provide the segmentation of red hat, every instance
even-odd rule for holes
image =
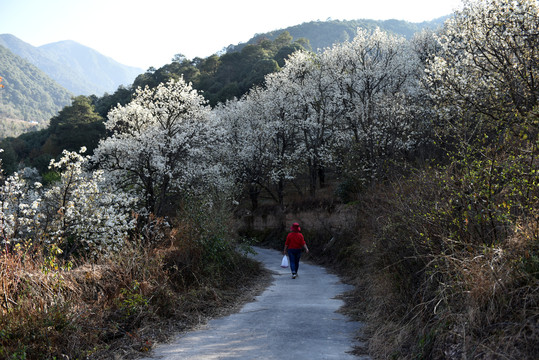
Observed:
[[[291,231],[295,231],[300,232],[301,230],[299,224],[300,223],[293,223],[291,227]]]

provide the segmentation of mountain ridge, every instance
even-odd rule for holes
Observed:
[[[102,95],[108,92],[112,92],[121,85],[129,85],[144,70],[121,64],[111,58],[104,55],[93,49],[72,40],[65,40],[51,43],[36,47],[22,40],[11,34],[0,34],[0,44],[22,58],[31,63],[43,71],[59,84],[75,95]]]
[[[358,28],[371,29],[378,27],[385,31],[403,36],[409,39],[417,32],[427,28],[434,30],[442,25],[452,15],[446,15],[429,21],[417,22],[410,22],[403,20],[392,19],[386,20],[359,19],[353,20],[339,20],[311,21],[263,33],[257,33],[247,41],[226,47],[226,52],[233,52],[240,51],[247,45],[255,44],[264,39],[274,40],[283,32],[287,31],[294,39],[303,38],[308,39],[313,50],[315,51],[329,47],[336,43],[350,40],[354,38]]]

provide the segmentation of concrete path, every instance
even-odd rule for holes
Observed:
[[[350,321],[344,316],[336,312],[344,303],[334,297],[350,289],[340,282],[337,276],[329,274],[321,267],[300,262],[298,278],[292,280],[289,268],[285,269],[280,268],[281,254],[274,250],[255,248],[257,252],[256,258],[274,273],[273,282],[254,302],[246,304],[240,312],[223,318],[211,320],[203,329],[181,335],[170,344],[158,346],[152,354],[153,359],[188,359],[192,360],[231,359],[293,359],[298,360],[337,359],[342,360],[359,358],[349,354],[354,344],[354,333],[360,329],[360,323]]]

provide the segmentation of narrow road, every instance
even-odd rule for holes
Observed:
[[[335,312],[343,305],[342,301],[334,298],[350,288],[340,282],[338,277],[328,273],[321,267],[301,262],[297,278],[292,280],[289,269],[280,269],[281,254],[274,250],[255,248],[257,254],[255,258],[263,263],[273,274],[273,283],[253,302],[246,304],[238,313],[222,318],[211,320],[203,329],[182,335],[175,339],[173,343],[157,346],[150,359],[189,359],[193,360],[226,359],[273,359],[277,360],[288,359],[337,359],[361,359],[349,354],[355,341],[354,334],[362,327],[360,323],[350,321],[343,315]]]

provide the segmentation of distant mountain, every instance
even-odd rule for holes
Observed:
[[[3,79],[2,83],[5,87],[0,89],[0,119],[2,123],[1,130],[6,131],[16,125],[20,127],[24,123],[45,123],[63,107],[71,103],[71,94],[42,71],[35,66],[6,48],[0,45],[0,75]],[[7,133],[1,133],[0,138],[4,137]]]
[[[442,26],[449,16],[445,16],[431,21],[418,23],[413,23],[401,20],[375,20],[365,19],[340,21],[342,20],[313,21],[261,34],[257,34],[245,43],[241,43],[237,45],[231,45],[227,47],[226,52],[234,52],[241,51],[244,46],[251,44],[257,44],[263,39],[275,40],[283,31],[288,31],[294,39],[303,38],[309,40],[312,50],[316,51],[322,49],[329,47],[336,43],[341,43],[353,39],[357,33],[357,28],[372,29],[378,27],[382,30],[395,34],[403,36],[409,39],[416,33],[426,28],[434,30]]]
[[[109,57],[104,56],[96,51],[73,41],[67,40],[49,44],[38,47],[47,53],[49,57],[57,62],[74,70],[84,78],[84,80],[93,85],[97,91],[93,91],[94,94],[101,95],[106,92],[113,92],[121,85],[129,86],[138,75],[145,71],[139,68],[123,65]],[[88,94],[81,93],[83,96]]]
[[[54,80],[75,95],[89,95],[94,94],[100,96],[106,92],[110,93],[115,91],[120,85],[130,85],[139,74],[143,73],[143,69],[123,65],[107,57],[92,49],[72,41],[63,41],[35,47],[10,34],[1,34],[0,39],[0,44],[45,72]]]

